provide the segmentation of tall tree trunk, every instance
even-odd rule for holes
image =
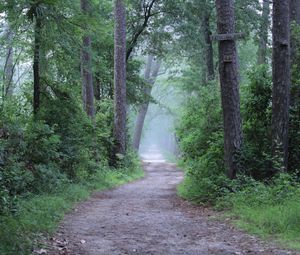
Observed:
[[[204,38],[205,46],[205,57],[207,76],[207,80],[209,81],[214,79],[215,77],[214,63],[213,52],[213,46],[211,38],[210,20],[210,14],[208,13],[206,13],[203,18],[203,25],[202,23],[203,29]]]
[[[91,45],[91,39],[89,35],[84,35],[82,41],[83,39],[83,45],[81,54],[82,74],[82,82],[83,104],[85,107],[86,112],[88,116],[93,120],[95,116],[94,97],[93,79],[92,74],[92,68]],[[89,15],[90,11],[90,5],[89,0],[81,0],[81,9],[84,15]]]
[[[126,14],[125,5],[123,0],[115,0],[115,15],[114,52],[114,112],[114,138],[115,140],[114,155],[121,154],[125,155],[126,151],[126,91]]]
[[[141,105],[138,111],[135,128],[133,142],[133,146],[136,151],[140,150],[139,149],[142,132],[145,118],[149,104],[147,99],[146,98],[146,102]],[[145,80],[148,84],[148,86],[144,88],[144,92],[146,96],[151,96],[150,79],[151,71],[154,58],[152,55],[149,55],[147,61],[144,77]]]
[[[225,162],[227,176],[232,179],[236,177],[236,174],[239,169],[239,158],[242,142],[242,133],[241,122],[240,107],[239,84],[238,79],[239,75],[238,72],[237,53],[235,40],[223,40],[219,41],[219,67],[221,88],[222,106],[223,111],[224,131]],[[235,32],[234,4],[234,0],[216,0],[217,13],[218,17],[218,34],[231,34]]]
[[[14,53],[12,44],[13,42],[13,31],[11,30],[9,25],[7,25],[6,34],[6,39],[8,43],[8,47],[6,51],[6,58],[4,70],[4,79],[5,95],[3,96],[11,96],[13,93],[14,88],[13,86],[14,66],[13,59],[13,55]]]
[[[273,165],[273,170],[275,171],[287,170],[288,158],[288,135],[289,103],[290,81],[290,44],[289,46],[290,39],[289,16],[289,1],[275,0],[273,2],[273,80],[272,103],[272,151],[274,159],[279,161]]]
[[[150,102],[151,92],[157,78],[160,69],[161,63],[160,59],[155,61],[155,62],[150,64],[148,58],[148,62],[147,67],[145,73],[145,78],[148,83],[149,86],[145,88],[145,93],[147,97],[146,102],[142,104],[139,110],[136,122],[136,124],[134,136],[134,148],[137,152],[139,150],[142,133],[144,125],[145,118],[147,113]],[[148,74],[148,69],[149,67],[151,71],[151,66],[153,66],[152,75],[150,70]],[[150,60],[152,62],[153,60],[154,59]],[[149,58],[151,58],[150,55]]]
[[[35,28],[34,35],[34,58],[33,69],[34,81],[34,85],[33,106],[34,114],[37,114],[38,111],[40,106],[40,92],[41,88],[40,79],[40,57],[41,31],[42,23],[41,25],[41,20],[40,18],[36,16]]]
[[[258,57],[257,61],[259,65],[268,63],[267,62],[267,52],[268,38],[270,23],[270,17],[269,19],[270,11],[270,0],[263,0],[263,7],[260,31],[259,32],[259,40]]]

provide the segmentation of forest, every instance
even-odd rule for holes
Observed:
[[[0,0],[0,254],[283,254],[299,254],[300,245],[300,0],[18,0]],[[238,230],[226,229],[227,236],[238,236],[239,230],[252,235],[258,240],[253,247],[251,241],[227,240],[231,246],[222,241],[223,253],[218,253],[216,246],[212,250],[204,251],[200,243],[208,244],[207,239],[191,239],[194,230],[186,226],[201,217],[202,227],[209,222],[208,214],[218,218]],[[119,234],[118,242],[106,233],[94,238],[102,241],[101,247],[84,232],[85,216],[93,227],[112,228],[116,221],[121,227],[109,231]],[[176,210],[194,210],[197,216],[180,218],[172,223],[161,219],[173,219]],[[190,242],[172,240],[165,245],[160,242],[172,233],[175,224],[177,237],[183,234]],[[80,230],[69,226],[64,219],[65,215],[84,227]],[[58,241],[57,232],[61,223],[65,229],[63,241]],[[137,239],[136,244],[121,244],[122,239]],[[118,205],[109,207],[108,200],[111,195]],[[213,223],[222,240],[220,223]],[[174,195],[181,205],[171,207]],[[76,207],[85,206],[80,219]],[[90,248],[77,248],[75,241],[82,246],[90,243]],[[162,223],[170,233],[163,236]],[[262,248],[255,245],[261,241],[268,243]],[[181,220],[187,222],[184,229],[178,225]],[[105,241],[116,241],[112,249]],[[161,197],[168,188],[174,192]],[[94,205],[86,205],[90,199],[94,200]],[[130,229],[138,221],[135,228],[144,233]],[[199,242],[196,248],[190,243]],[[157,226],[155,232],[149,225]],[[130,227],[124,228],[125,220]],[[155,216],[147,218],[150,212]]]

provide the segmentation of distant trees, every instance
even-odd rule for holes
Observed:
[[[3,97],[12,95],[13,91],[13,86],[14,66],[14,57],[13,38],[13,32],[10,26],[9,21],[6,26],[5,33],[5,35],[4,35],[6,39],[9,44],[7,47],[6,52],[6,56],[4,66],[4,77],[3,82],[4,82],[3,86],[4,90]]]
[[[289,1],[274,0],[273,3],[273,80],[272,103],[272,154],[276,162],[273,166],[273,171],[286,171],[288,163],[288,129],[289,115],[290,75],[290,38]]]
[[[82,92],[83,102],[84,108],[87,113],[88,116],[93,120],[95,116],[94,97],[93,77],[92,72],[92,63],[91,42],[91,38],[87,29],[83,32],[85,33],[82,39],[81,61],[82,83]],[[83,14],[85,15],[89,15],[90,11],[90,5],[89,0],[81,0],[81,9]]]
[[[133,146],[136,151],[138,151],[140,146],[141,138],[145,119],[148,109],[150,103],[151,93],[153,86],[157,78],[159,70],[160,70],[161,62],[159,59],[155,59],[153,55],[149,55],[147,61],[144,77],[146,82],[146,85],[143,91],[146,98],[138,110],[138,113],[136,121],[135,126],[133,141]]]
[[[212,10],[205,6],[204,13],[202,19],[202,31],[204,39],[204,45],[205,45],[204,49],[205,55],[206,69],[206,77],[208,81],[214,79],[215,77],[214,60],[214,56],[213,45],[211,37],[212,34],[211,29],[211,24]]]
[[[218,32],[220,34],[229,34],[230,38],[225,40],[221,39],[219,42],[219,69],[221,88],[222,107],[223,111],[224,133],[225,159],[225,164],[227,175],[231,179],[236,177],[236,174],[240,168],[239,159],[242,143],[242,127],[240,111],[239,79],[237,59],[237,53],[235,40],[234,36],[235,30],[234,1],[232,0],[216,0]]]
[[[266,64],[267,62],[267,56],[269,28],[270,26],[270,0],[263,0],[263,6],[262,11],[260,28],[259,32],[259,36],[258,55],[258,64]]]
[[[114,92],[115,90],[114,99],[114,138],[115,142],[114,149],[114,155],[120,154],[125,155],[126,151],[126,111],[127,107],[126,100],[126,14],[125,5],[123,0],[115,0],[115,13],[114,52]]]
[[[291,25],[296,25],[300,26],[300,1],[296,0],[291,0],[290,3],[290,21]],[[292,66],[295,62],[295,55],[296,51],[295,47],[296,47],[295,39],[293,35],[291,35],[291,52]]]

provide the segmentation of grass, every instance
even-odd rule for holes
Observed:
[[[57,192],[50,194],[35,195],[20,201],[17,207],[17,213],[13,215],[0,216],[0,254],[7,255],[12,255],[31,254],[32,247],[43,235],[50,235],[56,231],[59,222],[63,219],[65,213],[74,207],[75,203],[82,201],[88,198],[93,191],[97,190],[99,191],[115,187],[142,177],[144,172],[139,168],[133,171],[107,171],[104,173],[100,173],[94,176],[93,179],[78,184],[74,183],[67,184],[60,188]]]
[[[289,248],[300,250],[300,210],[299,191],[296,198],[296,196],[287,201],[278,204],[274,203],[273,204],[266,202],[265,204],[261,204],[257,206],[252,206],[248,204],[246,198],[242,203],[241,201],[233,203],[233,207],[230,212],[230,214],[238,218],[235,222],[236,225],[250,233],[258,235],[265,239],[274,239],[283,246]]]
[[[300,185],[298,181],[287,174],[283,174],[273,180],[273,184],[267,185],[263,183],[249,179],[237,180],[232,182],[221,177],[215,176],[213,177],[201,176],[201,178],[189,175],[186,175],[185,179],[177,188],[179,196],[198,204],[204,204],[213,205],[215,209],[222,210],[227,217],[230,216],[234,219],[234,224],[252,234],[257,235],[264,239],[270,240],[274,240],[282,246],[290,249],[300,250]]]

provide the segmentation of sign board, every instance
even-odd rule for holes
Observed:
[[[227,34],[219,34],[213,35],[211,36],[211,40],[220,41],[228,41],[235,40],[246,37],[244,33],[229,33]]]

